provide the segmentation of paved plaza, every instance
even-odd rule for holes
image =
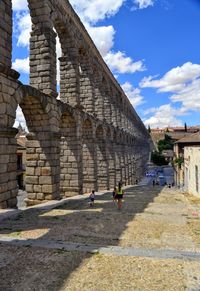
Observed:
[[[122,211],[118,211],[116,203],[112,200],[111,193],[97,194],[94,207],[90,207],[86,196],[80,196],[49,204],[48,206],[39,206],[14,213],[12,219],[7,218],[0,222],[0,291],[55,290],[79,290],[92,291],[111,290],[115,291],[128,290],[175,290],[200,291],[200,199],[182,193],[175,188],[171,188],[147,185],[143,184],[127,188]]]

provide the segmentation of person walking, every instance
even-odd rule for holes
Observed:
[[[95,192],[93,189],[92,192],[89,197],[90,199],[90,206],[93,206],[94,204],[95,196]]]
[[[112,193],[113,199],[114,202],[116,200],[117,188],[115,186]]]
[[[118,210],[121,210],[122,206],[122,201],[124,193],[124,190],[122,188],[121,182],[119,182],[118,185],[116,197],[118,206]]]

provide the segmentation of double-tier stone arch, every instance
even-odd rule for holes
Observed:
[[[23,86],[21,89],[22,93],[17,94],[22,97],[18,102],[24,114],[29,132],[26,145],[27,150],[26,160],[27,158],[26,173],[26,190],[28,194],[28,204],[31,205],[46,200],[56,199],[59,198],[60,188],[60,147],[59,140],[60,142],[59,127],[59,112],[56,100],[52,97],[42,93],[36,89],[29,86]]]
[[[5,158],[5,171],[7,175],[2,176],[3,189],[6,187],[7,182],[7,194],[4,205],[11,206],[15,206],[18,189],[17,188],[16,174],[17,168],[16,155],[17,143],[15,138],[16,130],[12,129],[15,119],[17,107],[20,106],[24,114],[29,131],[27,145],[26,143],[27,152],[26,190],[30,204],[34,201],[38,203],[43,200],[53,199],[58,197],[59,193],[59,172],[60,168],[59,159],[59,139],[58,135],[59,129],[59,117],[56,100],[29,86],[22,86],[22,84],[18,82],[10,82],[9,85],[12,89],[12,95],[7,93],[9,98],[5,102],[0,105],[6,106],[5,114],[6,118],[1,118],[1,125],[4,129],[4,136],[1,132],[1,143],[5,146],[2,147],[1,156]]]
[[[92,190],[99,190],[109,189],[121,181],[125,184],[141,179],[149,153],[149,134],[128,99],[108,68],[80,20],[68,1],[58,0],[28,0],[32,24],[32,29],[30,39],[30,86],[26,86],[19,82],[19,73],[12,69],[12,0],[0,0],[0,7],[1,12],[0,17],[0,109],[0,207],[16,207],[17,186],[16,179],[16,136],[17,131],[13,126],[15,120],[17,107],[20,106],[24,114],[28,128],[26,188],[28,194],[27,205],[37,204],[52,199],[90,192]],[[61,47],[61,57],[57,60],[56,41],[58,37]],[[58,69],[60,73],[60,80],[56,79]]]

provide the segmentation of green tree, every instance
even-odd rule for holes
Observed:
[[[179,157],[175,159],[174,163],[179,166],[180,169],[181,167],[181,166],[184,162],[184,158],[183,157]]]
[[[148,127],[148,132],[151,133],[151,129],[149,124]]]
[[[187,131],[187,126],[186,121],[184,125],[185,131],[186,133]]]
[[[163,150],[173,150],[173,143],[172,139],[169,135],[165,134],[165,138],[163,140],[159,140],[158,143],[158,149],[161,154]]]
[[[155,151],[156,152],[152,152],[151,156],[151,160],[154,164],[159,166],[166,165],[169,163],[166,161],[164,156],[162,156],[159,152]]]

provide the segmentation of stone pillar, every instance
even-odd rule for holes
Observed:
[[[131,185],[133,184],[132,177],[132,165],[131,152],[131,148],[129,145],[128,150],[128,184]]]
[[[93,190],[97,191],[98,188],[97,183],[97,165],[96,152],[96,148],[94,136],[94,132],[91,123],[87,121],[83,123],[82,138],[82,157],[83,177],[83,193],[88,193],[92,191]]]
[[[17,196],[18,192],[17,179],[16,180],[17,174],[17,143],[15,137],[18,131],[16,129],[12,128],[5,128],[1,127],[0,130],[0,209],[5,208],[12,208],[17,206]]]
[[[114,102],[112,97],[110,101],[111,111],[111,123],[115,126],[117,126],[117,121],[116,110]]]
[[[119,106],[118,102],[117,104],[116,102],[116,113],[117,125],[121,130],[122,126],[121,117],[121,112]]]
[[[131,179],[133,186],[136,182],[136,178],[137,180],[136,175],[136,170],[135,159],[134,154],[132,151],[131,165],[131,169],[132,173]]]
[[[33,26],[33,31],[31,32],[30,45],[30,85],[40,90],[44,93],[52,96],[57,97],[57,91],[56,86],[57,88],[56,73],[56,38],[57,34],[53,30],[53,28],[46,26],[42,26],[39,28]]]
[[[120,111],[121,115],[121,126],[123,129],[127,129],[126,118],[127,118],[126,115],[126,106],[125,102],[122,102],[121,113]]]
[[[108,149],[109,165],[109,189],[113,189],[117,184],[116,175],[116,165],[115,154],[114,150],[115,148],[115,144],[113,142],[109,141],[109,143],[107,145]]]
[[[17,195],[18,191],[17,182],[17,145],[15,137],[17,130],[12,128],[15,118],[16,101],[14,97],[16,88],[20,85],[16,81],[20,75],[17,72],[11,69],[12,49],[12,8],[10,0],[1,0],[0,3],[0,208],[12,208],[17,206]]]
[[[79,194],[79,182],[78,169],[79,167],[77,159],[78,158],[78,154],[77,141],[76,136],[70,138],[70,142],[68,137],[62,135],[61,140],[61,175],[60,182],[61,196],[63,197],[67,197],[77,195]]]
[[[78,184],[79,194],[82,195],[83,193],[83,141],[83,132],[82,121],[83,123],[82,116],[82,108],[81,106],[77,106],[76,109],[76,122],[77,126],[76,127],[77,145],[77,158],[78,176]],[[95,168],[94,170],[94,175],[95,173]]]
[[[80,103],[79,96],[79,70],[78,65],[77,58],[73,57],[69,55],[66,54],[59,58],[60,64],[60,100],[65,103],[69,103],[72,107]]]
[[[101,75],[97,75],[97,74],[98,73],[94,74],[94,81],[95,91],[94,89],[95,97],[94,95],[95,104],[94,102],[96,116],[101,120],[105,119],[104,118],[104,95],[103,95],[101,90],[102,82],[102,77]]]
[[[136,141],[135,149],[135,153],[134,157],[135,161],[135,176],[136,180],[140,181],[141,177],[141,170],[140,166],[141,162],[141,156],[140,154],[138,141]]]
[[[28,206],[38,204],[48,200],[58,199],[60,196],[59,190],[60,186],[59,182],[60,180],[60,135],[54,133],[48,132],[40,132],[35,134],[29,133],[27,137],[28,139],[26,146],[27,146],[27,154],[26,177],[26,184],[27,198],[26,202]]]
[[[126,161],[125,157],[126,155],[125,148],[124,144],[121,144],[120,147],[121,151],[120,149],[121,155],[120,159],[121,169],[121,173],[122,177],[121,178],[123,185],[127,185],[126,176]]]
[[[100,139],[98,137],[96,141],[97,147],[97,165],[98,173],[97,178],[98,176],[98,189],[100,190],[104,190],[109,188],[109,184],[108,175],[109,175],[108,168],[108,164],[109,162],[107,156],[106,143],[104,139]]]
[[[87,56],[80,54],[79,59],[79,73],[80,77],[79,81],[80,93],[80,103],[84,108],[85,111],[89,113],[94,113],[94,90],[93,85],[94,87],[93,80],[93,73],[91,68],[91,64],[89,58]]]
[[[116,173],[116,184],[118,184],[118,182],[122,181],[122,177],[121,162],[121,152],[119,143],[117,142],[114,147],[115,157]]]
[[[0,3],[0,24],[1,22],[0,29],[0,65],[3,65],[7,67],[11,68],[12,50],[12,11],[11,0],[1,0]]]
[[[126,185],[129,185],[129,171],[128,156],[128,147],[129,146],[125,145],[124,146],[125,155],[124,153],[125,168],[125,181]]]
[[[128,129],[129,133],[133,133],[133,131],[131,123],[130,118],[128,118]]]
[[[105,98],[104,101],[105,99],[104,103],[104,107],[105,119],[107,123],[111,124],[112,120],[112,116],[111,107],[110,99],[108,94],[105,94]]]
[[[66,113],[62,118],[61,133],[61,141],[60,145],[61,149],[60,157],[61,165],[61,173],[60,178],[61,176],[60,186],[61,192],[61,196],[67,197],[76,195],[80,194],[80,174],[79,170],[81,167],[79,156],[79,141],[77,137],[77,124],[75,120],[71,115]]]

